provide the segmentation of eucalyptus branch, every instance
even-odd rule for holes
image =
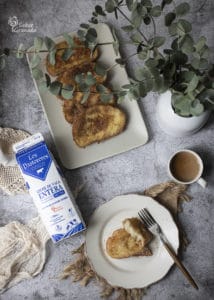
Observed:
[[[117,8],[117,9],[121,14],[130,24],[134,26],[133,22],[129,19],[123,11],[118,7]],[[138,28],[136,28],[136,29],[140,35],[144,38],[144,39],[148,44],[148,39],[147,38],[142,31]]]
[[[123,63],[127,62],[130,58],[138,54],[137,52],[135,53],[134,53],[125,58],[117,59],[122,63]],[[106,68],[106,72],[108,72],[118,65],[120,65],[120,63],[118,62],[117,62],[111,66],[107,69]]]
[[[51,51],[49,50],[31,50],[33,51],[14,49],[10,49],[10,52],[15,53],[19,53],[17,52],[25,54],[38,53],[47,53]],[[67,50],[65,49],[70,49],[85,48],[85,46],[78,46],[80,45],[73,47],[66,47],[60,48],[56,48],[56,51]],[[96,47],[104,45],[110,45],[114,42],[106,42],[104,43],[98,43],[97,42]],[[6,54],[3,53],[0,57]]]
[[[153,33],[155,37],[157,32],[156,28],[156,24],[153,17],[151,15],[150,17],[152,21],[153,27]]]

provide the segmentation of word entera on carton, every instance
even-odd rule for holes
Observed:
[[[61,171],[49,151],[41,133],[37,133],[13,145],[13,149],[16,155],[16,159],[30,194],[33,198],[35,204],[38,210],[42,220],[54,243],[60,241],[82,231],[86,228],[83,220],[78,209],[74,203],[74,198],[68,188]]]

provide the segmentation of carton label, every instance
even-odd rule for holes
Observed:
[[[41,180],[45,181],[46,178],[51,164],[52,160],[49,154],[49,152],[45,144],[43,142],[40,146],[36,147],[36,149],[29,150],[29,151],[18,156],[17,155],[17,160],[20,166],[23,173],[25,174]]]

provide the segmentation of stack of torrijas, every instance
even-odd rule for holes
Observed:
[[[79,147],[85,147],[90,144],[104,140],[119,134],[124,130],[126,123],[126,114],[118,107],[114,96],[106,103],[102,102],[100,95],[96,88],[97,83],[105,85],[107,80],[106,76],[97,75],[95,71],[95,62],[99,56],[99,51],[97,47],[93,52],[88,48],[76,37],[73,38],[76,46],[71,56],[65,61],[62,57],[65,49],[69,47],[66,41],[61,42],[56,45],[56,49],[61,49],[56,52],[55,64],[51,65],[47,55],[46,64],[47,72],[52,76],[56,77],[57,81],[61,82],[63,86],[72,85],[75,89],[71,99],[65,99],[61,94],[57,96],[62,102],[62,107],[65,119],[68,123],[72,124],[72,129],[73,139]],[[90,87],[90,93],[87,100],[83,104],[84,91],[81,91],[75,79],[75,75],[82,74],[85,76],[89,72],[96,78],[96,83]],[[106,91],[110,93],[112,92],[110,88],[106,86]]]

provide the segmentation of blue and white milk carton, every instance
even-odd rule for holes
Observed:
[[[64,179],[61,171],[49,151],[41,133],[37,133],[22,141],[14,144],[13,149],[16,154],[16,158],[30,194],[33,198],[43,222],[53,241],[56,242],[69,237],[84,230],[86,228],[83,220],[81,217],[78,209],[74,203],[74,198],[70,192]]]

